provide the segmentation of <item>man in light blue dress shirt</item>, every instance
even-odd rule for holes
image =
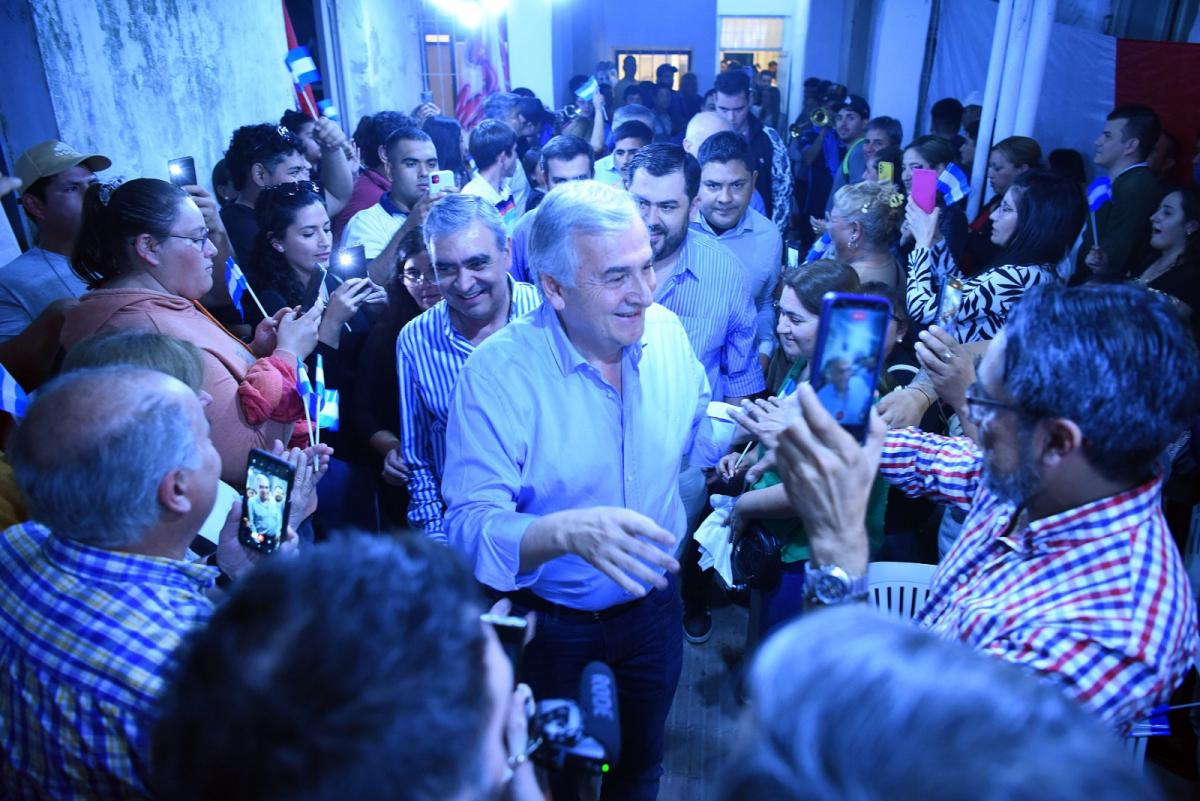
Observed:
[[[677,483],[681,460],[711,466],[726,450],[706,418],[709,382],[676,315],[653,302],[655,280],[649,234],[628,195],[593,180],[559,186],[545,198],[530,233],[529,256],[546,302],[532,314],[512,323],[478,347],[460,372],[450,414],[444,489],[448,541],[465,557],[479,581],[513,597],[516,607],[539,612],[537,635],[525,649],[525,678],[539,698],[574,697],[584,665],[598,659],[615,671],[622,739],[622,758],[603,783],[601,799],[654,800],[661,771],[664,726],[681,668],[680,604],[676,588],[666,575],[679,569],[671,555],[687,526]],[[552,787],[555,800],[576,798],[576,788],[560,777]]]

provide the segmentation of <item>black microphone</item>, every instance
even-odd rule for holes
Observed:
[[[617,693],[614,674],[604,662],[595,661],[586,665],[581,676],[579,695],[579,704],[583,716],[584,732],[592,737],[603,747],[608,764],[601,769],[604,773],[620,760],[621,740]]]

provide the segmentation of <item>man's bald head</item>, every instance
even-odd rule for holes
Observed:
[[[693,116],[687,126],[683,143],[684,148],[692,157],[697,157],[701,145],[712,135],[725,131],[733,131],[733,126],[729,121],[714,112],[702,111]]]
[[[165,475],[179,468],[194,469],[200,459],[193,424],[195,414],[202,414],[195,392],[181,382],[161,372],[139,368],[115,367],[74,371],[41,389],[10,443],[9,455],[16,478],[33,517],[58,535],[101,547],[124,547],[138,542],[159,519],[158,487]]]

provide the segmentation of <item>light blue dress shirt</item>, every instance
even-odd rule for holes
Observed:
[[[520,543],[528,527],[540,516],[565,510],[604,506],[623,507],[645,515],[680,539],[685,535],[686,519],[677,484],[681,458],[689,458],[693,464],[713,465],[727,449],[728,442],[719,442],[706,415],[710,395],[706,376],[676,315],[658,305],[648,307],[642,341],[624,348],[620,394],[572,346],[553,308],[545,303],[531,314],[515,321],[482,343],[465,363],[455,389],[446,441],[446,465],[442,490],[448,507],[446,522],[450,545],[463,555],[479,581],[503,592],[527,587],[549,601],[582,610],[602,610],[634,598],[598,570],[575,554],[556,558],[527,573],[519,573]]]
[[[750,283],[745,270],[734,254],[710,236],[689,229],[672,274],[660,282],[656,290],[656,301],[678,316],[706,373],[715,398],[742,397],[763,391],[765,385],[756,345],[756,313],[749,290]]]
[[[733,252],[744,266],[750,287],[750,294],[756,310],[756,329],[758,352],[768,356],[773,352],[776,340],[775,333],[774,293],[781,275],[782,237],[774,223],[752,208],[748,208],[735,227],[718,235],[701,212],[691,224],[691,229],[711,235]]]

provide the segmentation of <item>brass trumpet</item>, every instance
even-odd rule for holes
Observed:
[[[815,109],[811,116],[810,120],[814,126],[821,127],[825,127],[829,125],[832,119],[832,114],[830,110],[823,107]]]

